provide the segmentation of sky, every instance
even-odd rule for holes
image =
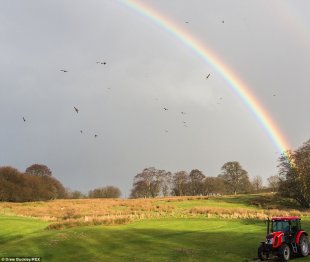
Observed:
[[[0,146],[0,166],[12,166],[22,171],[34,163],[47,165],[53,173],[66,187],[84,192],[94,188],[110,185],[119,186],[125,198],[129,195],[134,176],[149,166],[173,172],[184,170],[200,169],[206,176],[216,176],[221,173],[221,168],[227,161],[238,161],[248,173],[250,178],[259,175],[265,178],[277,174],[277,165],[280,152],[262,125],[227,82],[221,73],[179,39],[147,17],[126,5],[125,1],[111,0],[29,0],[25,1],[1,0],[0,5]],[[283,135],[290,149],[296,149],[310,138],[309,104],[310,90],[308,84],[310,80],[310,2],[306,0],[291,1],[243,0],[139,0],[197,39],[244,83],[266,111]]]

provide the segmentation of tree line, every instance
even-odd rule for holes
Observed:
[[[0,167],[0,201],[15,202],[38,201],[42,201],[55,199],[80,198],[117,198],[121,196],[121,192],[119,188],[112,186],[99,187],[89,191],[87,195],[77,190],[73,191],[64,187],[60,181],[53,177],[51,170],[46,165],[38,164],[33,164],[26,169],[25,172],[21,172],[14,167],[6,166]]]
[[[235,161],[225,163],[221,168],[221,172],[218,176],[214,177],[205,176],[200,170],[194,169],[189,172],[183,171],[179,171],[174,173],[152,167],[146,168],[134,177],[130,198],[150,198],[160,196],[187,196],[229,194],[250,193],[266,191],[276,192],[281,196],[293,199],[304,208],[310,208],[310,139],[296,150],[289,150],[283,153],[279,159],[278,168],[278,174],[268,177],[268,187],[263,187],[262,176],[256,176],[250,180],[248,173],[239,162]],[[91,190],[86,194],[76,190],[74,191],[64,187],[60,181],[53,177],[51,170],[46,165],[34,164],[27,168],[25,172],[21,172],[15,168],[8,166],[0,167],[0,201],[22,202],[25,201],[38,201],[65,198],[117,198],[121,196],[121,192],[118,187],[112,186],[99,187]]]
[[[224,163],[221,169],[221,174],[216,177],[209,177],[204,175],[201,170],[195,169],[191,170],[189,173],[185,171],[180,171],[173,173],[163,170],[157,169],[154,167],[146,168],[134,177],[133,185],[130,196],[132,198],[145,198],[161,196],[194,196],[203,195],[226,194],[248,193],[261,191],[263,188],[262,178],[260,176],[256,176],[251,182],[247,171],[243,169],[240,163],[236,161]]]
[[[16,202],[33,201],[50,200],[48,199],[64,198],[66,195],[66,191],[61,182],[52,176],[50,169],[47,166],[35,164],[25,169],[27,170],[23,173],[19,171],[15,168],[7,166],[5,167],[0,167],[0,200],[3,201]]]
[[[130,198],[145,198],[161,196],[186,196],[222,194],[254,193],[257,192],[275,192],[280,196],[292,199],[303,208],[310,208],[310,139],[296,150],[288,150],[282,153],[278,160],[278,173],[267,178],[268,186],[264,188],[261,176],[256,176],[250,181],[247,171],[243,169],[239,162],[235,161],[225,163],[221,169],[221,174],[215,177],[209,177],[204,175],[200,170],[194,169],[190,172],[180,171],[173,173],[167,171],[154,168],[155,167],[146,168],[134,177]]]

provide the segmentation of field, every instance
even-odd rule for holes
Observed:
[[[45,202],[23,203],[0,203],[0,257],[25,256],[37,256],[42,257],[44,261],[256,261],[258,243],[265,237],[265,225],[263,221],[267,216],[282,215],[298,215],[302,217],[303,228],[310,232],[310,213],[292,208],[297,206],[288,200],[279,199],[272,195],[238,195],[240,196],[206,197],[188,197],[153,199],[125,200],[117,199],[111,200],[89,199],[81,200],[57,200]],[[310,261],[310,257],[293,259],[297,261]]]

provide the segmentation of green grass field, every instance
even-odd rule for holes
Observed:
[[[167,261],[254,261],[257,256],[257,247],[259,243],[265,236],[265,225],[263,221],[248,219],[225,219],[214,217],[208,218],[204,215],[194,217],[145,219],[124,225],[102,226],[84,226],[68,228],[60,230],[45,230],[49,222],[37,219],[15,216],[0,215],[0,257],[31,256],[43,257],[43,261]],[[247,206],[251,209],[256,207],[249,206],[249,196],[241,196],[218,199],[213,199],[209,202],[205,200],[188,200],[172,203],[179,208],[191,208],[204,205],[222,205],[226,208],[238,208]],[[303,221],[303,228],[310,232],[310,221],[305,217]],[[310,261],[310,257],[305,258],[296,258],[291,261]],[[156,205],[166,200],[157,200]]]

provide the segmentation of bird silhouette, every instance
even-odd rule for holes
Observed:
[[[274,98],[276,95],[277,94],[273,94]]]
[[[168,110],[166,107],[162,108],[166,111]]]
[[[167,133],[168,133],[168,130],[163,130]]]
[[[74,110],[76,111],[77,114],[79,111],[79,109],[75,107],[74,106]]]
[[[99,136],[96,134],[95,133],[94,138],[97,138]]]
[[[224,20],[222,20],[222,23],[224,23]]]
[[[206,77],[207,80],[210,76],[210,72]]]
[[[26,122],[26,120],[23,116],[23,121]]]
[[[80,130],[81,135],[83,132],[83,130]]]
[[[182,115],[186,114],[186,113],[182,111],[181,114],[184,114]]]
[[[59,70],[65,73],[69,71],[66,70]]]

